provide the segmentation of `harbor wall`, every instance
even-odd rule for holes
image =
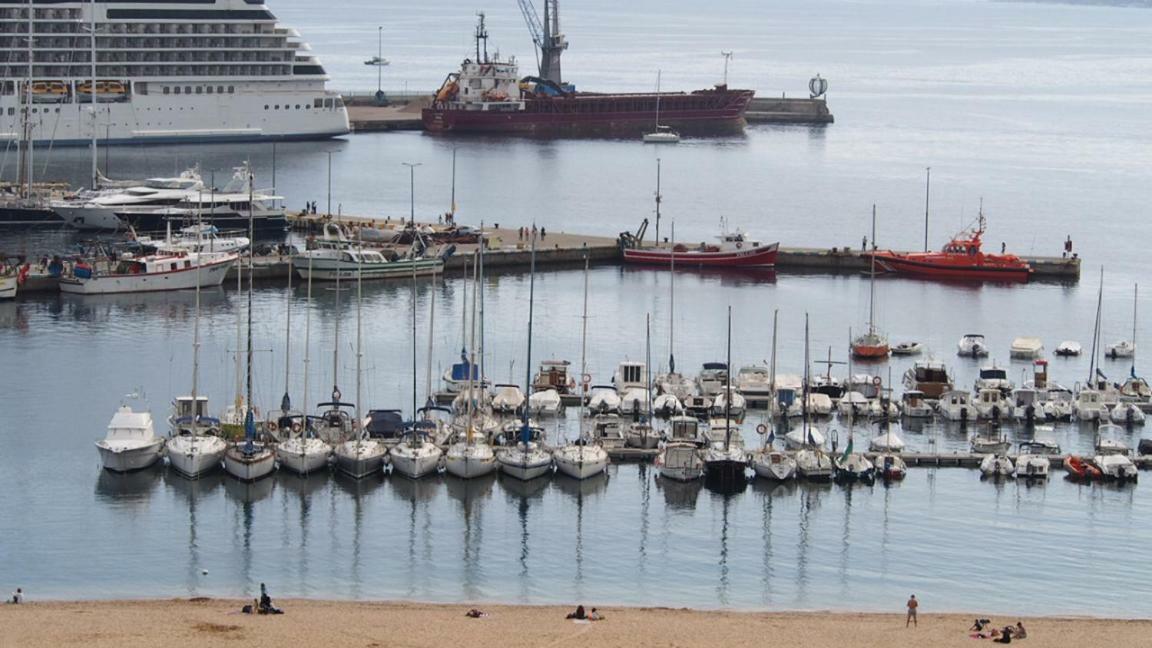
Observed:
[[[826,98],[788,98],[782,95],[781,97],[756,97],[751,101],[745,115],[747,123],[808,124],[833,124],[835,120],[828,107]]]

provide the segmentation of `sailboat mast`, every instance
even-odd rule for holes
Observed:
[[[809,433],[809,407],[808,398],[810,378],[809,335],[809,317],[806,312],[805,320],[804,368],[802,390],[801,410],[804,435],[804,440],[807,444]]]
[[[305,324],[303,394],[301,410],[304,419],[301,428],[301,436],[306,436],[308,429],[308,416],[307,412],[309,391],[310,339],[310,333],[312,314],[312,254],[308,255],[307,301],[306,320]]]
[[[669,315],[669,374],[675,374],[674,346],[674,330],[675,292],[674,288],[675,270],[675,256],[674,252],[675,246],[675,225],[674,220],[671,224],[671,242],[670,265],[669,300],[670,304]]]
[[[770,418],[773,411],[778,405],[776,398],[777,347],[778,309],[774,309],[773,318],[772,341],[770,361],[770,379],[769,390],[771,401],[768,408]]]
[[[292,277],[295,272],[290,265],[288,275],[288,289],[286,309],[286,323],[285,354],[285,390],[283,400],[283,409],[286,413],[289,408],[290,400],[289,395],[290,383],[291,351],[290,339],[291,335],[292,293]]]
[[[243,387],[241,353],[243,342],[242,318],[239,312],[239,300],[243,292],[243,257],[237,257],[237,281],[236,285],[237,293],[236,338],[234,354],[235,391],[234,402],[234,411],[237,415],[242,411],[243,401]]]
[[[453,223],[456,209],[456,167],[457,149],[453,147],[451,182],[451,206],[450,213],[453,217]]]
[[[432,369],[433,347],[433,341],[435,326],[435,313],[436,291],[438,275],[433,274],[430,301],[430,312],[429,335],[427,348],[426,375],[426,393],[428,401],[431,402],[433,397],[432,388]]]
[[[25,197],[31,197],[34,171],[33,160],[33,144],[31,133],[33,127],[31,115],[33,77],[34,73],[34,5],[33,0],[28,0],[27,79],[24,92],[25,104],[23,110],[22,136],[24,145],[22,152],[23,163],[21,167],[26,186],[22,187]]]
[[[655,202],[655,233],[656,245],[659,246],[661,241],[660,236],[661,210],[662,197],[661,194],[661,160],[658,156],[657,161],[656,190],[654,198]]]
[[[1134,285],[1133,323],[1132,346],[1133,351],[1132,358],[1132,371],[1134,375],[1135,360],[1137,347],[1136,346],[1137,323],[1138,307],[1138,283]]]
[[[1101,322],[1102,299],[1103,283],[1103,269],[1101,266],[1099,283],[1097,308],[1092,341],[1092,348],[1090,360],[1089,372],[1086,385],[1090,387],[1093,384],[1096,370],[1097,354],[1099,342]]]
[[[651,325],[650,321],[651,317],[651,313],[646,313],[646,359],[645,363],[646,373],[646,385],[648,398],[647,399],[648,405],[647,418],[650,426],[653,419],[652,377],[651,368]]]
[[[527,355],[525,363],[525,394],[531,394],[532,359],[533,326],[534,304],[534,292],[536,261],[536,236],[534,233],[531,240],[529,298],[528,324],[527,335]],[[525,426],[525,436],[529,417],[529,409],[527,401],[525,401],[522,418]],[[523,441],[527,444],[528,438],[524,437]]]
[[[661,83],[661,70],[658,70],[657,84],[656,89],[656,111],[655,109],[656,117],[656,126],[659,127],[660,123],[660,103],[661,95],[660,91]]]
[[[582,313],[581,350],[580,397],[580,421],[583,422],[585,415],[585,407],[587,392],[587,384],[583,378],[587,375],[586,352],[588,309],[589,277],[589,260],[587,254],[585,254],[583,309]]]
[[[253,193],[253,176],[249,167],[248,172],[248,205],[249,237],[248,261],[250,266],[248,277],[247,313],[246,372],[246,390],[247,410],[245,420],[246,439],[249,443],[253,440],[248,433],[250,432],[248,422],[254,413],[253,406],[253,346],[252,331],[253,309],[253,258],[255,245],[251,244],[254,239],[254,217],[252,205]]]
[[[416,265],[413,263],[412,270],[411,297],[411,320],[412,342],[412,361],[411,384],[412,412],[412,421],[416,421],[417,399],[417,334],[416,330],[417,314],[417,276]]]
[[[357,234],[357,296],[356,319],[356,397],[355,404],[356,420],[357,424],[361,419],[362,397],[362,360],[363,356],[362,345],[362,272],[363,255],[362,238],[358,229]],[[358,443],[364,434],[358,432],[356,438]]]
[[[338,386],[340,335],[341,310],[340,309],[340,280],[342,272],[337,262],[335,272],[336,276],[335,283],[335,293],[336,297],[335,312],[335,325],[333,352],[333,396],[331,400],[337,402],[341,400],[337,395],[339,391]],[[340,228],[338,224],[334,227]],[[338,228],[337,232],[342,232]]]
[[[473,292],[474,310],[478,300],[479,318],[478,324],[479,332],[479,375],[482,387],[485,374],[485,355],[486,351],[484,323],[485,319],[484,304],[484,251],[486,246],[485,242],[483,222],[481,224],[478,262],[476,266],[476,273],[477,281]],[[472,345],[475,349],[475,339]],[[474,311],[474,319],[477,316]]]
[[[198,255],[196,270],[195,309],[195,313],[193,335],[193,355],[192,394],[193,412],[195,412],[197,400],[199,369],[199,362],[198,364],[200,342],[199,333],[200,308],[201,300],[200,271],[201,259]],[[199,230],[201,218],[201,212],[198,202],[197,213],[197,225]]]
[[[728,369],[728,377],[725,384],[725,448],[726,453],[730,449],[731,433],[731,406],[732,402],[731,375],[731,322],[732,308],[729,304],[728,309],[727,332],[727,343],[726,362]]]
[[[872,236],[871,241],[873,254],[870,255],[870,286],[869,309],[869,334],[874,336],[875,331],[874,322],[874,310],[875,266],[875,256],[876,244],[875,240],[876,232],[876,207],[873,203],[872,210]]]
[[[476,315],[478,288],[474,286],[471,313],[471,338],[469,346],[470,357],[468,371],[468,423],[466,433],[466,445],[472,445],[473,439],[474,418],[476,409],[475,382],[476,374],[475,370],[476,364]],[[473,281],[477,281],[478,275],[478,259],[473,258]],[[481,386],[483,385],[483,373],[480,374]]]

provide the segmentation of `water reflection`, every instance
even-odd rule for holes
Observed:
[[[165,485],[187,503],[188,516],[187,559],[185,586],[189,596],[195,596],[202,578],[206,573],[200,554],[200,547],[198,535],[198,512],[201,502],[208,499],[211,494],[221,486],[224,476],[218,471],[204,475],[195,480],[185,479],[172,470],[165,470],[164,475]]]
[[[315,473],[305,476],[291,474],[287,471],[281,471],[277,476],[282,496],[283,531],[280,552],[290,560],[295,559],[297,566],[297,587],[306,594],[310,585],[310,575],[308,554],[312,519],[314,515],[314,497],[329,486],[329,476],[324,473]],[[299,541],[293,542],[293,531],[299,531]]]
[[[363,578],[365,574],[365,565],[363,561],[363,551],[362,538],[364,530],[365,518],[364,512],[366,504],[383,485],[383,475],[375,474],[362,479],[353,479],[337,471],[333,477],[338,488],[333,490],[333,519],[330,525],[333,535],[333,544],[339,547],[340,525],[336,522],[335,501],[336,490],[340,490],[351,496],[353,516],[352,523],[350,564],[348,574],[348,579],[353,597],[358,597],[362,595]]]
[[[698,479],[684,482],[664,478],[657,475],[655,482],[658,489],[662,492],[666,506],[673,510],[694,510],[697,504],[698,496],[703,488],[703,481]]]
[[[448,495],[459,503],[463,529],[463,556],[464,568],[462,584],[464,598],[475,601],[484,595],[481,586],[484,581],[482,557],[483,537],[483,513],[491,496],[496,477],[494,473],[477,478],[465,480],[450,476],[444,478]]]
[[[142,317],[155,318],[168,323],[190,323],[195,315],[196,290],[177,290],[159,292],[139,293],[80,295],[63,293],[59,295],[59,312],[62,320],[86,323],[118,323],[118,318],[129,317],[135,318]],[[221,287],[201,289],[201,308],[208,311],[230,303],[229,297]]]
[[[729,566],[729,511],[733,497],[730,493],[722,495],[714,495],[713,500],[719,499],[721,517],[719,539],[720,544],[718,564],[719,572],[719,581],[716,589],[718,602],[723,606],[727,606],[731,604],[729,596],[730,581]]]
[[[148,502],[161,480],[164,470],[161,462],[147,469],[126,473],[118,473],[101,469],[96,481],[95,491],[97,502],[110,505],[115,509],[130,509],[141,508]]]

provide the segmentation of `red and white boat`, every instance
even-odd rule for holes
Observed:
[[[136,257],[126,257],[96,266],[80,261],[75,265],[71,275],[60,279],[60,292],[74,294],[104,294],[193,289],[197,287],[221,286],[228,271],[238,258],[235,253],[217,252],[178,252]]]
[[[982,251],[982,236],[985,231],[986,222],[982,212],[976,228],[958,234],[938,252],[923,252],[905,253],[889,251],[878,251],[873,253],[874,261],[886,271],[918,277],[957,280],[984,281],[1027,282],[1033,270],[1028,262],[1013,254],[989,254]]]
[[[717,244],[702,243],[697,246],[691,246],[680,243],[656,247],[640,247],[640,241],[647,224],[646,220],[637,236],[621,235],[624,263],[670,266],[705,267],[770,268],[775,266],[779,247],[779,242],[763,244],[750,238],[740,230],[733,232],[723,231]]]

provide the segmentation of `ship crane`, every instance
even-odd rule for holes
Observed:
[[[542,22],[531,0],[517,0],[522,13],[537,48],[537,58],[540,78],[551,81],[559,86],[563,85],[560,60],[562,52],[569,44],[559,30],[558,0],[543,0],[544,9]]]

